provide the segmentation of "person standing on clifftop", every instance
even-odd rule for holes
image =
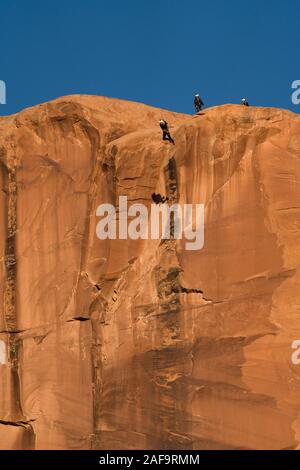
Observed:
[[[173,139],[170,134],[168,126],[168,123],[164,120],[160,120],[160,126],[163,132],[163,140],[169,140],[172,144],[176,144],[175,143]]]
[[[199,94],[196,94],[194,98],[194,101],[195,109],[197,113],[200,112],[204,105],[204,104]]]
[[[245,98],[244,97],[241,101],[241,104],[245,106],[249,106],[249,103],[247,99]]]

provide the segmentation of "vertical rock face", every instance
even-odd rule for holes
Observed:
[[[300,118],[288,111],[228,105],[210,109],[195,117],[181,115],[133,103],[97,97],[73,96],[57,100],[0,120],[1,191],[0,196],[0,303],[0,446],[5,449],[156,449],[298,448],[300,440],[300,366],[292,363],[292,343],[300,337],[299,317],[300,143]],[[203,203],[205,207],[205,239],[203,250],[188,251],[183,240],[99,240],[96,235],[96,208],[104,202],[118,206],[118,196],[127,196],[129,204],[142,202],[150,209],[153,191],[168,196],[168,204]],[[175,138],[175,146],[163,141],[157,123],[160,118],[166,119]]]

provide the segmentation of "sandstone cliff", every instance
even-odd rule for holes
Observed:
[[[300,216],[300,118],[289,111],[228,105],[209,109],[199,116],[186,116],[134,103],[89,96],[70,96],[28,109],[16,115],[0,119],[1,190],[0,195],[0,304],[0,447],[4,449],[105,449],[126,448],[163,449],[298,448],[300,441],[300,367],[291,362],[292,342],[300,338],[299,308]],[[201,251],[186,251],[180,240],[99,240],[96,235],[96,207],[103,202],[115,203],[121,194],[150,206],[153,191],[169,196],[170,202],[205,203],[205,244]],[[157,122],[162,117],[169,122],[176,146],[163,142]]]

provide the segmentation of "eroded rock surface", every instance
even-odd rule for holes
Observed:
[[[0,447],[4,449],[158,449],[298,448],[300,440],[300,367],[291,363],[292,342],[300,338],[299,242],[300,214],[300,118],[289,111],[228,105],[206,110],[202,115],[186,116],[134,103],[89,96],[70,96],[0,119],[0,218],[0,300],[2,307],[0,319]],[[142,202],[150,208],[153,192],[167,196],[169,203],[205,203],[205,242],[202,251],[187,251],[181,240],[99,240],[96,235],[96,209],[100,203],[117,204],[119,195],[127,195],[130,202]],[[162,141],[158,121],[165,118],[175,139],[175,146]]]

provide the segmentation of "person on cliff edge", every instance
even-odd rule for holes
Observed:
[[[194,98],[194,104],[196,112],[196,113],[200,112],[204,105],[204,104],[199,94],[196,94]]]
[[[175,143],[173,139],[170,134],[168,126],[168,123],[164,120],[160,120],[160,126],[163,132],[163,140],[167,140],[173,144],[175,144]]]
[[[247,99],[245,98],[244,97],[241,101],[241,105],[248,106],[249,106],[249,103]]]

